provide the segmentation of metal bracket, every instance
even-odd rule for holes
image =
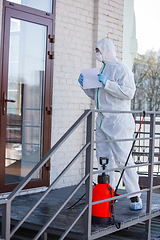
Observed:
[[[47,162],[45,165],[46,170],[49,171],[50,169],[50,162]]]
[[[54,59],[54,52],[52,51],[48,51],[49,59]]]
[[[52,107],[47,106],[46,109],[48,115],[51,115],[52,113]]]
[[[50,38],[50,43],[55,43],[55,35],[48,35],[49,40]]]

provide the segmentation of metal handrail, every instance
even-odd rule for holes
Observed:
[[[22,220],[20,220],[16,226],[12,229],[11,234],[10,231],[10,209],[7,207],[10,206],[12,201],[27,184],[31,179],[34,174],[41,168],[58,149],[68,138],[77,128],[87,117],[91,112],[91,110],[85,110],[85,111],[78,119],[68,130],[57,142],[45,155],[35,166],[28,174],[16,187],[10,194],[6,199],[0,200],[0,205],[2,205],[3,210],[2,215],[2,238],[5,234],[5,240],[9,240],[18,229],[28,217],[40,203],[48,193],[52,190],[55,185],[61,178],[72,165],[80,155],[81,154],[85,151],[90,144],[89,142],[87,143],[72,160],[66,167],[46,190],[41,197],[25,216],[24,216]],[[88,178],[86,176],[82,182]],[[3,218],[5,219],[3,224]],[[5,216],[3,216],[4,213]]]
[[[34,210],[41,202],[46,196],[53,188],[56,184],[69,169],[77,159],[83,151],[87,149],[86,148],[90,145],[88,144],[86,144],[72,160],[66,167],[58,176],[53,182],[47,189],[47,190],[43,192],[42,196],[36,201],[38,202],[35,202],[32,208],[27,213],[12,230],[11,232],[11,236],[13,236],[13,235],[23,223],[29,216]],[[86,178],[84,178],[82,182],[86,180]],[[81,183],[80,187],[82,185]]]
[[[41,229],[34,238],[34,240],[37,240],[42,234],[51,223],[56,217],[60,212],[66,205],[73,196],[82,185],[84,181],[86,181],[89,176],[89,174],[87,175],[83,178],[82,179],[75,189],[74,189],[70,195],[62,205],[53,216],[50,217],[50,218]]]
[[[34,174],[39,170],[41,169],[44,164],[48,161],[53,154],[63,143],[72,133],[72,132],[76,130],[77,128],[84,120],[90,114],[91,110],[86,110],[80,117],[69,129],[57,142],[45,155],[46,156],[42,157],[41,161],[36,164],[35,166],[28,174],[17,186],[8,197],[7,199],[11,201],[17,196],[20,191],[24,188],[31,179]]]
[[[94,116],[95,112],[103,112],[99,110],[86,110],[80,117],[69,129],[49,151],[41,160],[22,181],[17,186],[9,196],[5,199],[0,200],[0,204],[3,206],[2,211],[2,218],[4,218],[4,223],[2,220],[2,238],[4,235],[6,240],[9,240],[18,229],[52,189],[55,185],[75,162],[84,151],[86,151],[86,171],[85,175],[74,189],[71,194],[57,211],[46,223],[37,234],[33,239],[36,240],[43,234],[46,229],[64,207],[75,193],[76,193],[85,181],[86,185],[86,202],[85,206],[81,212],[71,225],[63,234],[60,239],[63,240],[68,233],[72,228],[85,211],[87,211],[86,218],[86,222],[85,235],[86,239],[96,239],[92,238],[91,229],[91,213],[92,205],[111,200],[112,199],[117,199],[129,196],[134,193],[126,194],[108,199],[106,199],[92,203],[92,178],[94,174],[119,170],[136,167],[137,166],[127,166],[122,168],[118,168],[108,169],[100,171],[93,171],[93,157],[94,143],[98,143],[94,139]],[[10,225],[11,203],[12,201],[31,179],[34,174],[42,167],[57,150],[77,128],[87,117],[87,129],[86,144],[82,148],[46,190],[30,210],[18,223],[10,233]],[[150,137],[146,138],[139,138],[138,140],[146,139],[150,139],[149,156],[149,162],[147,163],[139,164],[139,166],[148,166],[149,170],[149,174],[150,184],[147,189],[139,190],[141,191],[135,193],[143,192],[147,192],[147,203],[146,216],[145,218],[147,222],[146,229],[148,230],[151,224],[150,223],[152,217],[151,214],[151,205],[152,193],[153,189],[157,189],[159,186],[153,187],[153,165],[160,163],[153,161],[154,155],[154,147],[155,135],[155,118],[156,114],[160,114],[160,112],[145,112],[151,115],[150,132]],[[135,113],[142,114],[142,111],[118,111],[118,113]],[[130,139],[125,139],[125,141],[132,141],[136,138]],[[115,141],[124,141],[124,139],[118,139]],[[117,111],[110,111],[108,112],[117,113]],[[107,113],[108,111],[102,111]],[[99,142],[103,142],[105,141],[97,141]],[[108,140],[104,142],[110,142],[108,141]]]

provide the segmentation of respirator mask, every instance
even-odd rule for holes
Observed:
[[[102,62],[102,54],[99,52],[98,51],[95,55],[97,60],[100,62]]]

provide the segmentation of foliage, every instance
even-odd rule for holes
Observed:
[[[136,85],[136,92],[133,100],[132,101],[132,110],[136,110],[157,111],[160,110],[160,52],[149,51],[144,55],[138,55],[134,62],[133,69],[134,77]]]

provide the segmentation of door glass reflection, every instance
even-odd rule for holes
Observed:
[[[8,85],[7,98],[15,100],[15,103],[11,102],[7,102],[7,116],[6,139],[6,148],[5,171],[5,183],[7,184],[21,181],[24,176],[39,162],[42,157],[43,139],[43,124],[44,96],[45,76],[46,48],[47,27],[29,22],[11,18],[10,37],[9,60]],[[43,176],[41,171],[34,176],[34,179],[39,179]]]
[[[47,12],[52,13],[52,0],[37,0],[39,1],[35,0],[12,0],[13,3],[21,4],[22,5],[37,9]],[[10,0],[6,0],[9,1],[10,3]]]

